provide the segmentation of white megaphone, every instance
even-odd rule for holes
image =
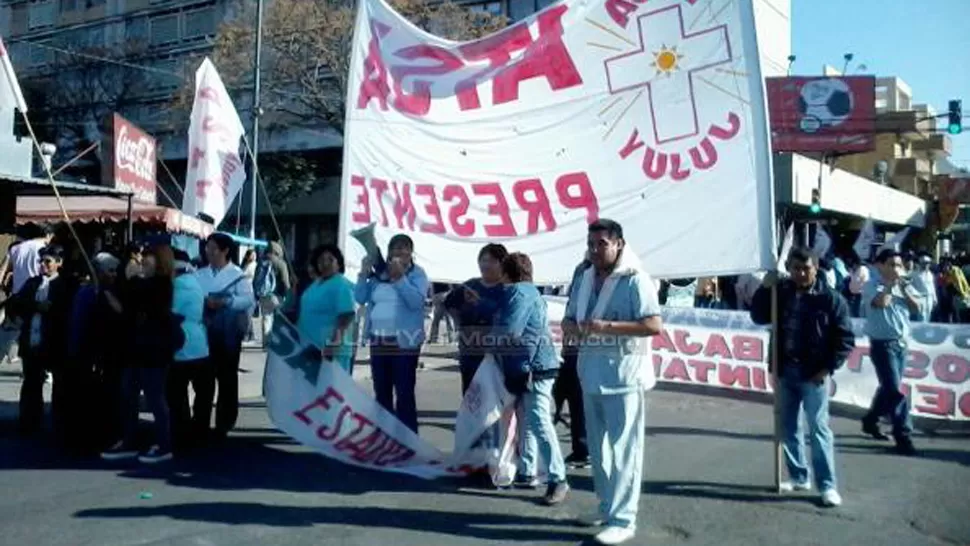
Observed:
[[[352,231],[350,235],[360,243],[364,249],[367,257],[373,265],[373,270],[369,274],[379,274],[383,272],[386,267],[386,263],[382,256],[380,248],[376,240],[375,233],[376,223],[372,223],[364,227]]]

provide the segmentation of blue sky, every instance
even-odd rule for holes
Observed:
[[[963,99],[964,127],[970,126],[970,18],[970,0],[792,0],[792,52],[797,58],[792,73],[800,75],[819,74],[826,63],[842,70],[844,53],[851,52],[855,56],[848,73],[861,63],[869,68],[858,73],[901,77],[912,89],[914,103],[929,103],[940,113],[946,113],[949,99]],[[951,161],[970,169],[970,131],[964,130],[962,135],[955,137]]]

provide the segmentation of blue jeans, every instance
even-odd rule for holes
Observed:
[[[555,378],[534,380],[531,390],[522,395],[519,401],[520,458],[518,472],[522,476],[537,476],[537,470],[537,454],[547,466],[548,483],[552,484],[566,481],[565,465],[552,416],[553,401],[552,392]]]
[[[371,362],[372,380],[376,399],[379,404],[394,415],[406,426],[416,433],[418,429],[418,421],[415,392],[417,371],[420,348],[410,349],[400,348],[388,339],[374,339],[371,345]]]
[[[909,437],[913,429],[908,401],[901,391],[902,379],[907,357],[907,348],[901,340],[876,340],[870,339],[870,358],[873,364],[879,382],[879,386],[872,400],[870,410],[863,419],[864,423],[875,425],[881,416],[889,414],[893,425],[893,434],[896,440]]]
[[[829,409],[828,378],[820,384],[802,378],[800,368],[790,366],[783,369],[779,392],[781,407],[783,449],[789,476],[793,482],[804,483],[809,482],[809,470],[806,464],[805,458],[801,425],[801,411],[804,410],[811,434],[810,439],[812,467],[819,492],[837,488],[834,458],[834,436],[829,426]]]

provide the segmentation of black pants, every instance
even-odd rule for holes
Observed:
[[[563,364],[561,368],[553,391],[561,396],[569,406],[572,455],[579,458],[587,458],[589,454],[586,437],[586,431],[583,401],[583,395],[578,375],[578,355],[568,351],[563,353]]]
[[[43,392],[48,366],[46,360],[41,357],[22,355],[22,364],[23,381],[21,386],[19,404],[19,426],[21,434],[30,435],[39,432],[43,427],[45,410]]]
[[[206,439],[209,431],[215,387],[215,376],[213,366],[208,358],[183,362],[175,362],[169,370],[167,385],[167,396],[171,417],[172,438],[176,451],[198,445]],[[195,394],[194,403],[190,408],[188,391],[190,384]]]
[[[218,392],[216,407],[215,432],[217,436],[226,436],[234,427],[238,418],[239,404],[239,365],[241,353],[241,347],[227,348],[222,340],[217,340],[209,337],[210,360]],[[207,398],[200,401],[211,407],[213,395],[210,394]]]
[[[54,430],[59,447],[71,453],[79,455],[95,453],[101,446],[98,431],[92,425],[96,409],[89,397],[96,384],[93,371],[79,362],[64,362],[62,366],[53,371],[52,402],[52,413]]]
[[[99,428],[98,439],[101,448],[109,447],[123,435],[123,426],[121,409],[123,404],[122,380],[123,370],[119,364],[113,362],[102,367],[96,374],[96,386],[93,392],[97,393],[97,416],[95,420]]]

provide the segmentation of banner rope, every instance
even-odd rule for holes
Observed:
[[[97,288],[98,284],[97,273],[92,261],[87,252],[81,239],[77,233],[73,225],[72,220],[67,210],[59,189],[52,173],[50,163],[44,159],[40,144],[33,127],[26,112],[20,111],[21,115],[31,139],[44,167],[44,170],[54,194],[57,203],[68,229],[78,246],[80,252],[91,275],[91,281]]]

